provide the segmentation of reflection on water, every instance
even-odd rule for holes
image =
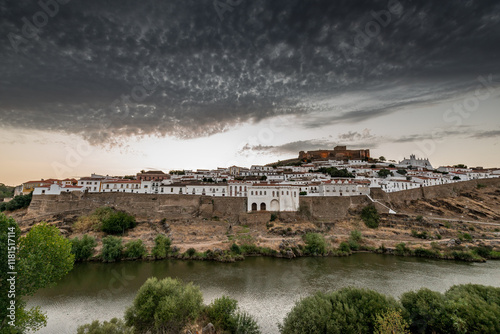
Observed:
[[[264,333],[277,333],[277,323],[281,321],[297,300],[318,291],[328,291],[350,286],[369,288],[396,297],[404,292],[425,287],[442,292],[454,284],[474,283],[500,287],[500,261],[489,261],[485,263],[470,263],[368,254],[357,254],[349,257],[333,258],[302,258],[289,260],[283,259],[256,257],[235,263],[226,263],[191,261],[125,262],[111,264],[95,263],[78,264],[55,288],[41,290],[29,300],[29,306],[40,305],[48,315],[48,326],[38,333],[75,333],[77,326],[96,319],[107,320],[113,317],[122,317],[126,307],[130,305],[137,291],[147,278],[154,276],[159,278],[170,277],[179,278],[186,282],[193,282],[201,287],[206,303],[224,294],[238,300],[240,307],[256,317]]]

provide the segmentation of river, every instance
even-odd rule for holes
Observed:
[[[251,257],[235,263],[169,260],[153,262],[121,262],[109,264],[97,263],[78,264],[56,287],[41,290],[27,301],[29,306],[39,305],[48,314],[48,325],[37,333],[76,333],[77,326],[96,319],[108,320],[114,317],[122,317],[125,309],[132,301],[137,291],[147,278],[154,276],[159,278],[170,277],[179,278],[186,282],[191,281],[200,286],[206,303],[224,294],[238,300],[240,308],[255,316],[263,333],[277,333],[277,323],[281,321],[297,300],[318,291],[329,291],[348,286],[368,288],[396,297],[407,291],[425,287],[442,292],[456,284],[473,283],[500,287],[500,261],[489,261],[485,263],[469,263],[362,253],[347,257],[282,259],[261,257]]]

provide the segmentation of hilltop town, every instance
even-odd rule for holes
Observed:
[[[114,176],[93,174],[79,179],[49,179],[26,182],[15,188],[16,195],[29,195],[28,206],[7,213],[18,221],[24,234],[41,220],[57,227],[65,237],[72,238],[88,234],[97,240],[99,251],[106,234],[91,224],[97,211],[106,208],[132,215],[137,222],[137,226],[121,235],[124,241],[141,240],[148,249],[153,249],[157,234],[166,235],[172,242],[172,246],[182,251],[192,248],[201,251],[226,249],[233,243],[244,245],[249,244],[271,249],[286,257],[294,257],[290,249],[303,243],[302,236],[309,232],[322,233],[330,246],[334,248],[349,240],[349,236],[354,229],[363,234],[363,244],[366,249],[395,252],[398,245],[405,243],[411,249],[439,248],[444,251],[484,245],[499,248],[500,214],[498,200],[500,193],[500,169],[469,168],[463,165],[434,167],[429,160],[412,155],[398,162],[370,156],[369,150],[349,150],[344,146],[338,146],[331,150],[300,152],[297,158],[248,168],[233,166],[208,170],[139,171],[136,175]],[[366,207],[374,207],[380,216],[376,229],[367,226],[360,215]],[[471,239],[464,241],[464,235]]]
[[[27,194],[32,192],[34,196],[57,195],[67,192],[94,193],[108,193],[117,192],[143,194],[176,195],[194,195],[224,197],[247,197],[247,211],[297,211],[299,207],[299,197],[358,196],[370,196],[370,190],[376,188],[388,193],[431,186],[474,180],[500,177],[500,169],[469,168],[464,165],[433,167],[428,159],[420,159],[413,155],[400,161],[386,161],[385,157],[371,158],[369,149],[349,150],[344,146],[338,146],[331,150],[300,152],[298,158],[267,165],[254,165],[249,168],[236,166],[225,167],[212,170],[205,169],[189,170],[172,170],[168,173],[158,170],[142,171],[132,176],[114,176],[93,174],[79,179],[49,179],[26,182],[16,188],[15,194]]]

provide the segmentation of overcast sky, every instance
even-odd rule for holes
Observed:
[[[212,168],[235,164],[247,166],[296,157],[300,150],[325,149],[340,144],[355,148],[370,148],[373,155],[398,160],[413,153],[430,159],[433,165],[463,163],[474,166],[500,166],[500,3],[496,1],[466,1],[196,0],[169,1],[79,0],[0,1],[0,151],[2,158],[0,182],[17,184],[30,179],[85,176],[93,172],[113,175],[134,174],[142,169]]]

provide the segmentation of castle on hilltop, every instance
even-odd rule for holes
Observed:
[[[347,146],[337,146],[332,150],[323,150],[309,151],[305,152],[300,150],[298,159],[302,161],[303,160],[362,160],[370,158],[370,149],[354,150],[347,150]]]

